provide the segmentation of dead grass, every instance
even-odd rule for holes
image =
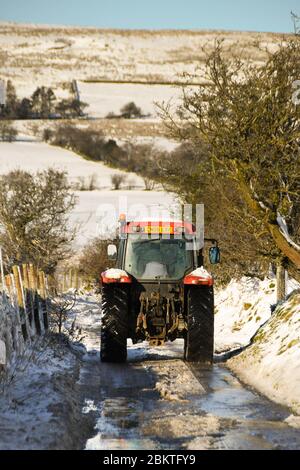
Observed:
[[[95,130],[105,135],[113,138],[130,139],[141,136],[146,137],[167,137],[167,133],[164,125],[160,122],[139,121],[124,119],[99,119],[93,120],[75,119],[69,120],[39,120],[37,124],[37,120],[17,121],[14,123],[20,125],[20,132],[27,132],[36,137],[42,138],[44,129],[49,128],[54,129],[60,126],[65,126],[66,124],[90,127],[91,130]]]
[[[150,82],[165,82],[176,81],[183,72],[190,71],[203,63],[205,57],[203,49],[210,50],[216,38],[223,38],[228,56],[242,54],[243,59],[258,63],[266,59],[266,51],[255,48],[254,43],[273,47],[285,37],[284,34],[243,32],[213,31],[177,31],[167,30],[159,31],[125,30],[67,27],[55,27],[1,23],[0,28],[0,75],[13,78],[14,74],[19,75],[18,80],[29,82],[33,80],[33,71],[38,74],[40,84],[45,83],[71,80],[75,78],[81,80],[120,80]]]

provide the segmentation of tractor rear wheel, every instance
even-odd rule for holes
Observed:
[[[186,361],[190,362],[209,363],[213,363],[214,339],[214,300],[213,287],[203,286],[191,286],[188,291],[187,296],[187,330],[184,347],[184,356]]]
[[[128,322],[128,303],[129,295],[127,286],[121,286],[117,284],[103,285],[102,296],[102,317],[101,334],[100,357],[102,362],[125,362],[127,357],[127,344]]]

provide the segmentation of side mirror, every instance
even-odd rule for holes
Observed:
[[[209,257],[210,263],[214,265],[215,264],[219,264],[221,259],[221,254],[220,250],[218,246],[214,246],[210,248],[209,253]]]
[[[117,249],[116,245],[112,244],[109,244],[107,247],[107,253],[109,260],[116,260],[117,258]]]

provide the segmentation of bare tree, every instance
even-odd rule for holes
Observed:
[[[179,195],[181,202],[195,205],[202,202],[205,206],[205,232],[207,237],[215,238],[219,240],[222,251],[222,265],[211,267],[217,276],[218,282],[223,283],[229,282],[232,277],[247,275],[264,277],[268,270],[268,259],[275,255],[271,248],[270,237],[249,213],[238,188],[235,182],[224,174],[224,170],[217,171],[212,162],[207,144],[198,142],[197,145],[186,143],[178,147],[170,155],[164,155],[158,163],[160,174],[159,180],[167,191],[174,192]]]
[[[79,258],[79,271],[81,275],[90,280],[94,282],[99,282],[100,278],[100,274],[108,267],[112,267],[114,265],[114,261],[112,261],[108,258],[107,251],[107,246],[110,242],[99,237],[92,240],[84,247],[81,254]]]
[[[93,173],[95,174],[89,175],[91,176],[85,177],[83,176],[78,178],[79,183],[76,185],[75,186],[77,190],[82,191],[94,191],[97,187],[97,174]]]
[[[18,132],[16,128],[8,121],[4,121],[0,120],[0,137],[2,141],[11,142],[12,142],[17,139],[16,138],[18,134]]]
[[[3,109],[3,116],[9,118],[13,118],[16,116],[18,105],[18,101],[15,88],[11,80],[7,80],[6,91],[6,102]]]
[[[43,86],[37,88],[34,92],[31,97],[31,102],[32,112],[36,114],[37,117],[42,118],[49,118],[49,116],[55,112],[56,102],[56,97],[52,89]]]
[[[142,113],[141,108],[137,106],[134,102],[129,102],[121,108],[121,117],[128,119],[134,118],[138,118],[142,117]]]
[[[300,17],[293,12],[291,12],[291,14],[292,20],[294,24],[294,28],[295,34],[300,34]]]
[[[156,184],[155,180],[152,179],[148,177],[145,177],[143,178],[145,186],[145,190],[148,191],[154,190]]]
[[[184,90],[182,104],[175,117],[168,107],[164,109],[163,114],[171,133],[183,140],[190,140],[199,145],[203,141],[209,145],[211,158],[216,169],[234,181],[247,208],[249,214],[271,239],[280,265],[286,266],[290,263],[300,269],[300,185],[300,157],[299,144],[300,122],[300,107],[294,104],[292,98],[294,82],[300,78],[300,40],[296,37],[280,45],[277,51],[269,54],[267,62],[259,67],[255,67],[236,58],[231,60],[224,55],[222,42],[217,42],[215,49],[207,56],[205,74],[210,86],[200,87],[196,92]]]
[[[116,173],[111,176],[111,182],[115,190],[119,190],[122,184],[124,184],[126,180],[126,175]]]
[[[0,216],[1,232],[0,241],[4,249],[7,268],[14,264],[18,264],[26,262],[32,262],[47,273],[53,273],[58,262],[66,258],[71,253],[70,244],[76,234],[68,228],[68,214],[75,204],[75,198],[68,183],[66,173],[49,169],[35,175],[19,170],[0,177]]]

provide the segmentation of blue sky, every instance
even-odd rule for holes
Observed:
[[[300,0],[143,0],[0,0],[0,21],[10,21],[49,24],[58,24],[92,26],[108,28],[193,29],[226,29],[260,31],[289,32],[293,30],[290,14],[291,9],[300,15]]]

